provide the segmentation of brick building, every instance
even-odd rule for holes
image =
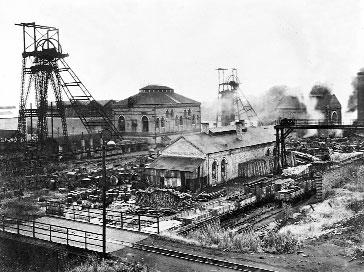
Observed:
[[[138,94],[112,104],[113,118],[118,129],[125,138],[140,138],[145,139],[150,143],[170,143],[172,136],[200,132],[200,124],[201,114],[200,103],[191,99],[175,93],[173,89],[166,86],[149,85],[139,90]]]
[[[289,95],[288,96],[284,96],[278,103],[276,107],[276,111],[278,115],[278,118],[284,118],[303,119],[308,119],[306,106],[301,102],[299,101],[298,97]]]
[[[207,186],[213,186],[231,180],[238,178],[242,179],[264,175],[271,173],[273,165],[273,149],[275,138],[275,132],[273,127],[252,127],[246,128],[242,121],[230,126],[213,128],[209,128],[207,124],[202,124],[202,132],[197,134],[181,136],[173,142],[161,152],[161,156],[148,166],[147,173],[152,184],[159,187],[170,187],[180,189],[183,191],[199,191]]]
[[[332,123],[341,124],[342,120],[341,107],[341,105],[336,96],[329,91],[326,87],[323,87],[318,85],[313,87],[310,93],[310,97],[314,100],[316,100],[316,102],[315,109],[320,112],[321,112],[326,123],[327,122]]]

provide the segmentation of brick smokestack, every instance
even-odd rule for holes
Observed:
[[[243,137],[243,133],[247,131],[246,127],[245,126],[245,122],[244,120],[240,120],[236,122],[235,121],[236,131],[237,137],[238,139],[242,139]]]
[[[357,118],[359,123],[364,124],[364,72],[358,72],[357,75]]]
[[[209,134],[209,123],[201,123],[201,132],[206,133],[204,134]]]

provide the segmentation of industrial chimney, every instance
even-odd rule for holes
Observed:
[[[357,117],[358,121],[360,124],[364,124],[364,72],[358,72],[357,75]]]

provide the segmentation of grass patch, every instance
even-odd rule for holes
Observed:
[[[231,230],[225,230],[218,226],[208,227],[205,229],[192,232],[187,235],[187,241],[195,241],[195,243],[203,246],[225,250],[237,251],[242,253],[255,252],[285,253],[292,253],[299,248],[300,244],[297,238],[291,233],[288,234],[284,233],[279,233],[269,232],[263,239],[253,232],[239,234]]]
[[[84,263],[73,268],[69,269],[67,269],[67,272],[145,272],[149,271],[148,268],[142,265],[135,262],[133,263],[128,263],[120,261],[116,261],[106,260],[99,261],[95,259],[90,259]]]

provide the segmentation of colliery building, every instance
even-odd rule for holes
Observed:
[[[306,107],[303,103],[299,101],[298,97],[289,95],[288,96],[284,96],[278,103],[275,109],[279,117],[280,118],[307,119],[307,111]]]
[[[202,124],[202,132],[192,135],[185,135],[178,138],[162,151],[160,156],[152,163],[148,167],[146,171],[150,182],[155,186],[165,188],[175,188],[184,191],[189,191],[196,192],[207,186],[213,186],[231,180],[238,178],[247,178],[264,175],[272,172],[273,166],[273,149],[275,138],[275,133],[273,127],[252,127],[246,128],[243,120],[234,125],[214,128],[209,128],[207,124]]]
[[[139,138],[147,140],[149,143],[156,144],[158,143],[167,144],[177,135],[193,133],[197,133],[201,131],[201,111],[200,102],[191,99],[176,93],[172,88],[165,86],[153,85],[149,85],[140,89],[139,93],[123,100],[113,103],[113,118],[116,126],[124,138]]]
[[[336,96],[330,92],[327,88],[319,86],[314,86],[311,91],[310,93],[310,97],[316,101],[315,109],[323,114],[323,118],[327,123],[341,124],[342,121],[341,106],[341,105]]]

